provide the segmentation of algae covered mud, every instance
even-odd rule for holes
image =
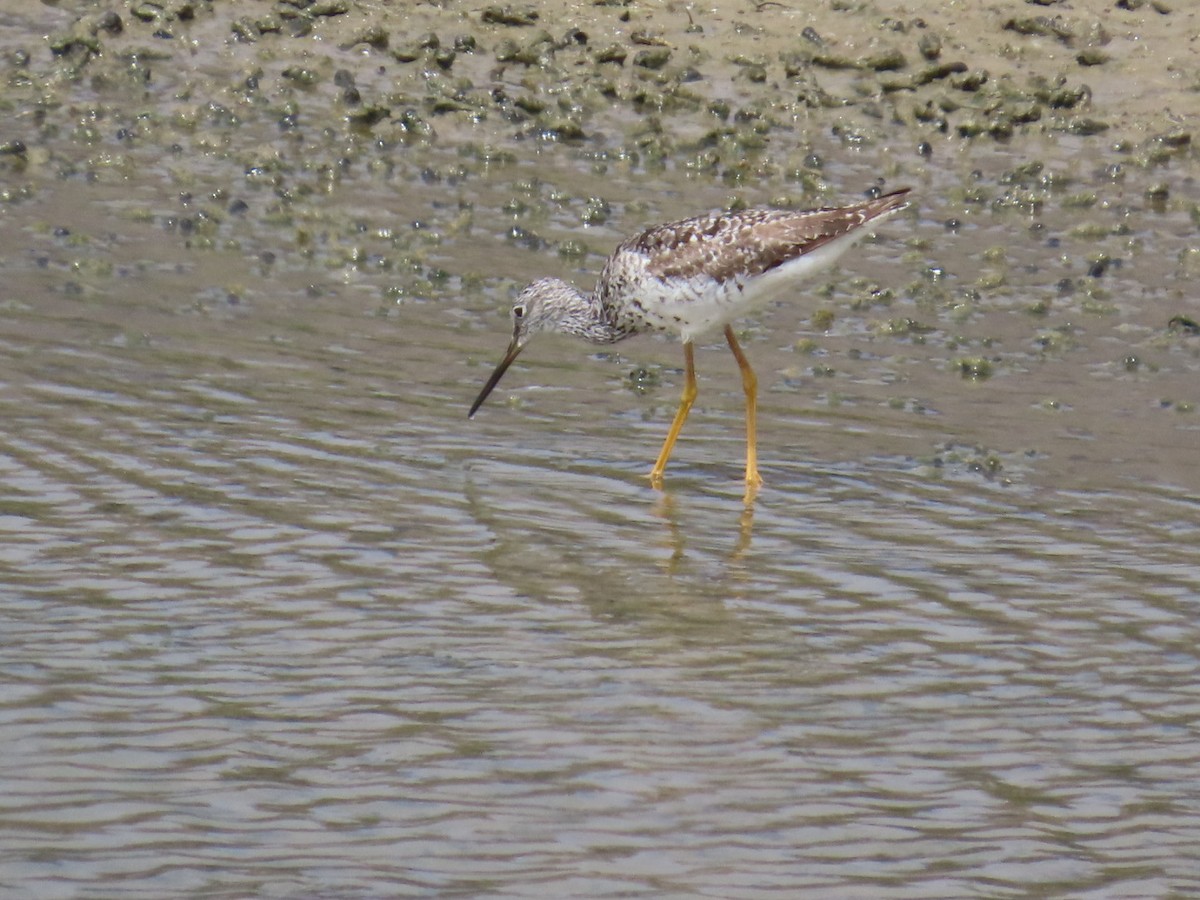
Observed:
[[[1200,347],[1197,10],[1182,0],[968,3],[844,2],[686,3],[0,2],[0,684],[0,892],[22,896],[559,896],[911,898],[1200,896],[1197,724]],[[700,392],[663,493],[644,479],[684,383],[677,345],[642,337],[605,353],[550,336],[523,355],[479,417],[465,414],[509,336],[514,289],[542,275],[590,286],[609,250],[646,226],[724,207],[837,205],[907,186],[915,202],[825,275],[736,326],[758,374],[762,492],[742,503],[742,386],[725,350],[697,347]]]

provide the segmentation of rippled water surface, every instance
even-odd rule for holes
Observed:
[[[944,378],[941,400],[953,415],[820,405],[773,374],[763,407],[765,489],[749,508],[740,499],[740,402],[733,366],[717,349],[699,356],[712,374],[661,495],[642,480],[673,403],[673,384],[644,399],[621,389],[612,363],[550,339],[541,357],[510,373],[516,395],[545,383],[527,408],[495,403],[469,424],[462,412],[486,368],[467,363],[503,343],[503,332],[464,334],[444,309],[416,308],[403,320],[371,318],[349,302],[197,309],[171,295],[188,275],[131,275],[125,298],[64,294],[61,276],[29,266],[5,317],[3,365],[3,678],[0,825],[8,889],[42,897],[133,895],[795,896],[877,897],[1052,896],[1184,897],[1200,889],[1200,771],[1195,483],[1123,479],[1118,464],[1069,463],[1070,437],[1051,440],[1052,453],[1013,453],[1003,477],[987,478],[947,436],[966,428],[970,383]],[[629,351],[663,360],[674,383],[675,346],[650,341]],[[763,373],[779,370],[769,338],[754,348]],[[927,458],[888,451],[896,442],[925,446]]]
[[[840,312],[831,331],[813,333],[813,302],[781,305],[745,323],[744,344],[762,380],[760,462],[767,485],[749,504],[741,496],[741,383],[721,341],[697,350],[702,392],[659,493],[645,482],[683,381],[678,345],[649,337],[602,351],[549,337],[529,350],[474,421],[464,413],[505,344],[511,284],[547,273],[586,279],[618,238],[648,222],[722,205],[729,196],[664,173],[628,172],[612,190],[629,201],[585,237],[593,252],[577,263],[505,238],[504,200],[532,170],[494,174],[465,187],[421,182],[402,160],[395,179],[350,175],[328,205],[376,227],[439,231],[416,288],[405,271],[330,264],[318,222],[269,231],[226,214],[215,242],[188,239],[196,202],[154,165],[124,184],[25,172],[37,191],[0,217],[4,283],[0,323],[0,893],[15,897],[462,897],[1182,898],[1200,895],[1200,502],[1197,338],[1166,330],[1170,315],[1197,315],[1184,264],[1194,229],[1183,214],[1141,215],[1101,309],[1069,294],[1060,280],[1080,277],[1068,220],[986,212],[945,228],[964,209],[935,172],[917,180],[917,206],[865,243],[814,296]],[[924,306],[905,286],[947,280],[969,286],[1000,257],[1010,266],[1004,291]],[[598,176],[562,150],[535,173],[548,184],[578,184]],[[829,175],[851,186],[870,182],[873,164],[865,158]],[[578,227],[572,211],[541,223],[557,242]],[[992,378],[964,379],[964,356],[991,361]],[[473,228],[450,227],[468,193],[477,215]],[[854,275],[896,292],[876,307]],[[308,230],[315,253],[295,247],[295,229]],[[931,326],[927,333],[897,331],[905,318]]]

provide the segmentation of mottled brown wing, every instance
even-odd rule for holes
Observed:
[[[707,276],[722,282],[736,275],[757,275],[817,248],[863,226],[879,216],[904,206],[905,189],[853,206],[797,212],[769,209],[758,209],[698,217],[652,228],[626,242],[622,247],[648,256],[647,273],[661,278]]]

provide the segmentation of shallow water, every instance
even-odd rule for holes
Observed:
[[[1088,418],[1091,438],[1060,434],[1038,410],[991,479],[978,470],[974,443],[1012,434],[1046,384],[986,393],[987,416],[978,416],[980,386],[903,360],[903,348],[847,360],[836,403],[803,370],[787,384],[795,353],[761,334],[747,345],[764,378],[762,465],[768,484],[750,508],[740,499],[740,393],[732,363],[719,350],[701,351],[702,393],[661,495],[643,483],[679,386],[677,347],[648,340],[629,346],[636,364],[664,365],[664,383],[641,397],[623,386],[628,363],[550,338],[511,373],[497,398],[471,423],[463,411],[505,336],[499,316],[464,332],[446,307],[420,303],[382,320],[347,301],[190,304],[196,275],[167,265],[126,275],[120,298],[65,291],[63,272],[26,263],[4,324],[4,564],[3,839],[7,890],[44,896],[161,895],[780,896],[804,889],[834,897],[1186,896],[1200,885],[1196,736],[1200,510],[1193,483],[1126,477],[1119,437],[1139,419]],[[1160,431],[1125,435],[1126,442],[1170,459],[1195,440],[1178,413],[1159,412]],[[904,390],[942,408],[888,406],[892,370],[915,371]],[[1088,393],[1088,366],[1060,366],[1053,391]],[[889,270],[887,242],[864,248],[864,266]],[[765,316],[772,329],[788,329],[786,308]],[[239,265],[218,255],[196,270]]]
[[[1062,209],[1035,216],[962,200],[960,182],[1014,165],[1002,151],[948,157],[941,168],[897,172],[921,197],[811,292],[745,323],[745,346],[762,382],[760,462],[767,484],[750,505],[741,498],[741,384],[720,339],[697,352],[702,391],[659,493],[644,481],[681,387],[681,353],[673,342],[645,338],[602,351],[550,337],[531,347],[472,422],[464,413],[506,342],[510,285],[547,273],[587,279],[608,247],[643,224],[722,205],[731,193],[675,172],[597,166],[565,147],[457,182],[418,173],[454,164],[456,147],[399,152],[392,170],[356,168],[291,218],[267,208],[276,196],[232,178],[217,153],[182,175],[148,148],[144,166],[91,178],[52,167],[20,173],[36,190],[0,217],[5,283],[0,331],[0,633],[0,885],[14,896],[872,897],[1188,897],[1200,892],[1200,772],[1199,477],[1195,470],[1198,339],[1166,331],[1170,315],[1194,315],[1187,215],[1108,193],[1095,218],[1128,226],[1100,239],[1078,237]],[[879,160],[850,152],[826,173],[835,184],[870,184]],[[610,180],[611,221],[581,230],[578,198]],[[1118,247],[1125,264],[1086,282],[1086,255]],[[1067,142],[1037,148],[1051,165],[1088,167]],[[991,378],[963,379],[961,357],[989,359]],[[552,249],[579,233],[592,252],[577,261]],[[987,268],[1005,272],[1003,287],[970,293]],[[837,311],[829,332],[812,331],[816,307]],[[362,220],[357,248],[331,223]],[[310,170],[338,149],[312,143]],[[738,190],[763,203],[787,187]],[[889,324],[909,317],[930,330],[898,331]],[[200,208],[223,211],[209,232]]]

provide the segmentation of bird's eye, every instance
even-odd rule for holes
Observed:
[[[522,305],[515,305],[513,308],[512,313],[515,319],[522,319],[526,313],[526,308]]]

